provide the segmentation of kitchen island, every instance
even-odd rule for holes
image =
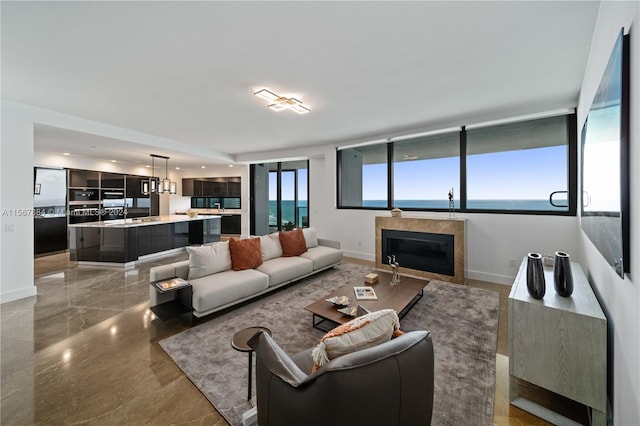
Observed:
[[[69,242],[70,260],[85,262],[100,262],[126,264],[137,261],[142,257],[191,245],[200,245],[220,241],[221,227],[221,217],[217,215],[199,215],[192,218],[180,215],[166,215],[86,223],[69,224]]]

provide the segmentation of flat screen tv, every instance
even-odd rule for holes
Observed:
[[[581,225],[584,232],[620,277],[624,278],[624,273],[630,271],[629,252],[629,82],[629,37],[624,35],[622,29],[614,46],[582,130],[582,141],[581,184],[582,192]]]

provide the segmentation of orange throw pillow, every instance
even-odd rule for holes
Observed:
[[[251,269],[261,265],[263,261],[260,242],[260,238],[241,239],[231,238],[230,237],[229,244],[232,266],[233,270],[237,271]]]
[[[288,257],[297,256],[307,251],[306,242],[303,232],[301,228],[297,228],[291,231],[279,232],[279,239],[282,247],[283,257]]]

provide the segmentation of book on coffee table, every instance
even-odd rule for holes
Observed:
[[[156,282],[155,285],[161,292],[170,291],[189,286],[189,282],[181,278],[174,278],[170,279]]]
[[[377,300],[377,296],[373,287],[369,286],[355,286],[354,288],[355,296],[357,300]]]

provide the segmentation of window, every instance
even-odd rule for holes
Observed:
[[[253,180],[255,185],[254,200],[252,207],[252,215],[255,227],[253,232],[257,235],[282,230],[288,230],[298,227],[309,227],[308,200],[308,160],[272,163],[252,167]],[[265,187],[257,183],[261,180],[260,176],[266,171],[268,178],[268,186]],[[260,199],[265,199],[266,207],[258,205]],[[267,194],[262,194],[263,190]]]
[[[339,197],[339,206],[350,207],[388,208],[388,165],[387,144],[376,144],[338,151],[339,171],[338,181],[340,186]]]
[[[483,212],[575,215],[577,201],[577,156],[576,113],[496,125],[481,126],[400,140],[338,150],[338,208],[351,208],[425,210],[446,211],[449,207],[449,192],[453,189],[455,210],[461,212]]]
[[[449,209],[448,193],[453,188],[454,194],[459,194],[460,171],[459,142],[459,132],[428,136],[393,143],[393,206],[403,209]],[[459,209],[459,198],[455,197],[455,207]]]
[[[475,210],[568,211],[569,172],[568,163],[567,116],[547,118],[468,130],[466,136],[467,210]]]

